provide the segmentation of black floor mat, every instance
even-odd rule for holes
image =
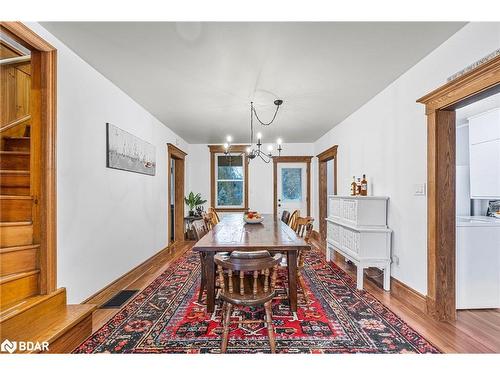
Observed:
[[[103,309],[109,309],[118,308],[120,307],[139,291],[140,290],[122,290],[105,303],[98,308]]]

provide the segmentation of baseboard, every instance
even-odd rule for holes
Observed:
[[[403,302],[411,305],[416,308],[423,313],[427,313],[427,298],[423,295],[412,288],[408,286],[402,282],[392,277],[391,278],[391,295]]]
[[[121,290],[125,288],[138,278],[160,258],[165,255],[169,254],[171,250],[178,242],[174,242],[165,248],[159,251],[149,258],[126,273],[116,279],[89,297],[80,303],[85,304],[94,304],[100,306]]]

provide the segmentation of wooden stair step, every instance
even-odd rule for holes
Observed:
[[[3,308],[39,293],[39,270],[33,270],[35,271],[24,272],[3,276],[0,277],[0,307],[3,311]]]
[[[32,222],[28,221],[23,221],[21,222],[0,222],[0,247],[3,248],[15,246],[33,245],[33,227]]]
[[[0,195],[0,222],[25,221],[30,221],[32,218],[32,197],[28,195],[29,196],[9,195]]]
[[[39,268],[39,251],[40,245],[28,245],[26,246],[15,246],[3,248],[0,248],[0,276],[10,275],[11,274],[35,270]]]
[[[22,151],[0,151],[0,169],[7,170],[30,170],[30,152]]]
[[[4,151],[29,151],[30,149],[30,138],[28,137],[5,137],[4,140]]]
[[[63,305],[53,310],[48,314],[39,316],[28,325],[24,325],[15,331],[9,339],[17,341],[49,342],[49,353],[68,353],[75,348],[86,338],[92,333],[92,313],[97,307],[96,305],[84,304],[76,305]]]
[[[24,171],[10,170],[0,170],[0,195],[30,195],[30,172],[25,170]]]

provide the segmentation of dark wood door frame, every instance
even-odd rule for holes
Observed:
[[[327,162],[333,160],[334,165],[333,180],[334,178],[333,184],[334,194],[337,195],[337,153],[338,145],[334,145],[321,153],[317,155],[318,161],[318,199],[319,209],[318,213],[320,242],[326,241],[326,224],[325,219],[327,216],[327,197],[328,193],[327,188]]]
[[[456,320],[455,281],[455,180],[456,176],[455,155],[455,109],[500,91],[500,55],[485,63],[455,79],[417,100],[417,102],[424,104],[427,117],[427,180],[428,188],[427,209],[427,263],[428,267],[427,288],[427,313],[439,320]]]
[[[172,191],[170,171],[171,165],[171,160],[175,159],[174,174],[175,183],[174,190],[174,242],[176,242],[184,240],[184,199],[185,191],[184,193],[185,183],[185,156],[188,154],[169,142],[167,145],[167,162],[168,174],[167,172],[168,180],[167,213],[169,220],[167,220],[167,243],[171,245],[171,224],[170,220],[171,192]]]
[[[56,192],[56,89],[56,71],[57,50],[21,22],[0,22],[1,31],[31,51],[31,66],[32,76],[30,105],[31,109],[30,182],[30,193],[33,198],[32,216],[33,226],[33,241],[40,244],[40,294],[49,294],[57,289],[57,236],[56,205],[57,197]]]
[[[277,163],[307,163],[306,169],[307,188],[307,196],[306,200],[307,208],[307,216],[311,216],[311,162],[312,156],[277,156],[273,158],[273,213],[276,217],[277,213],[277,194],[278,196],[277,187]]]

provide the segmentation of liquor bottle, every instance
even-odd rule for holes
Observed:
[[[356,182],[357,187],[356,191],[356,195],[360,195],[361,193],[361,179],[359,178],[357,178],[357,184]]]
[[[363,196],[367,196],[367,188],[368,184],[366,179],[366,175],[364,174],[363,173],[363,178],[361,182],[361,186],[360,195]]]
[[[357,189],[356,178],[357,177],[353,176],[353,180],[351,184],[351,196],[355,196],[357,192]]]

